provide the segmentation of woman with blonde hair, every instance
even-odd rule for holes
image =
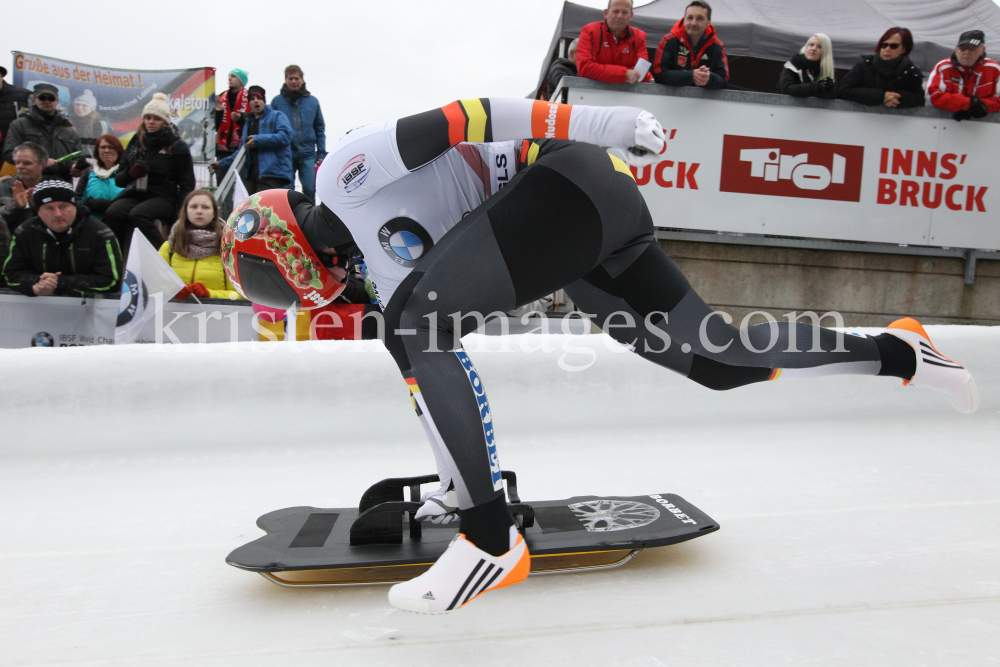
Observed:
[[[779,93],[805,98],[815,96],[833,100],[836,95],[831,38],[822,33],[817,33],[810,38],[797,55],[785,64],[779,79],[777,88]]]
[[[241,299],[226,276],[220,252],[221,239],[224,225],[219,215],[217,202],[209,191],[199,189],[191,191],[186,197],[181,208],[178,221],[172,227],[167,240],[159,249],[160,254],[184,282],[186,286],[174,297],[180,301],[192,295],[200,298]]]

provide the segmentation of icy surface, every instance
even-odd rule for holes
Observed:
[[[633,356],[612,352],[604,337],[525,336],[506,339],[467,340],[492,404],[502,466],[517,471],[525,500],[600,494],[679,493],[720,521],[723,530],[682,545],[646,551],[620,570],[530,578],[526,583],[484,596],[455,614],[433,617],[390,609],[384,587],[286,590],[223,563],[229,550],[262,534],[253,523],[263,513],[290,505],[349,506],[378,478],[433,472],[433,461],[392,360],[379,343],[212,346],[142,346],[0,351],[0,509],[4,576],[0,584],[0,665],[401,665],[842,666],[991,665],[1000,661],[1000,328],[927,327],[938,348],[974,370],[983,402],[975,416],[959,416],[939,397],[886,378],[837,377],[760,384],[728,392],[712,392]],[[562,366],[594,364],[582,372],[562,371]]]

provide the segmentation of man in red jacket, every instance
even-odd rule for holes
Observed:
[[[610,0],[608,7],[604,12],[605,20],[588,24],[582,29],[577,50],[577,67],[580,76],[610,83],[626,83],[633,84],[639,81],[652,81],[652,76],[646,71],[642,74],[635,69],[640,58],[649,66],[645,32],[630,27],[629,23],[633,17],[632,0]]]
[[[943,60],[934,67],[928,80],[926,92],[929,103],[935,107],[954,112],[953,118],[960,121],[975,118],[981,118],[990,113],[1000,112],[1000,97],[998,87],[1000,76],[1000,64],[986,57],[985,35],[980,29],[963,32],[953,55],[949,59]]]

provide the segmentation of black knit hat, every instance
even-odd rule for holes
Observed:
[[[35,186],[33,192],[33,199],[36,210],[44,204],[54,202],[66,202],[75,204],[75,191],[70,183],[60,180],[45,180]]]
[[[254,95],[259,95],[261,98],[266,100],[266,94],[265,89],[258,85],[253,85],[248,88],[247,91],[248,98]]]

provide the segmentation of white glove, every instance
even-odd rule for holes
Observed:
[[[651,113],[645,110],[641,110],[636,120],[635,145],[628,150],[633,151],[637,148],[647,150],[658,156],[665,153],[667,146],[665,133],[661,125]]]
[[[446,524],[459,519],[457,503],[457,494],[453,491],[448,491],[447,488],[450,484],[450,480],[447,480],[447,485],[443,484],[438,489],[422,494],[421,500],[423,504],[413,517],[419,521],[428,520],[436,524]]]
[[[621,159],[629,165],[639,168],[655,164],[659,162],[667,147],[664,130],[660,124],[652,114],[645,110],[640,110],[635,127],[635,144],[627,148],[609,148],[608,152]]]

